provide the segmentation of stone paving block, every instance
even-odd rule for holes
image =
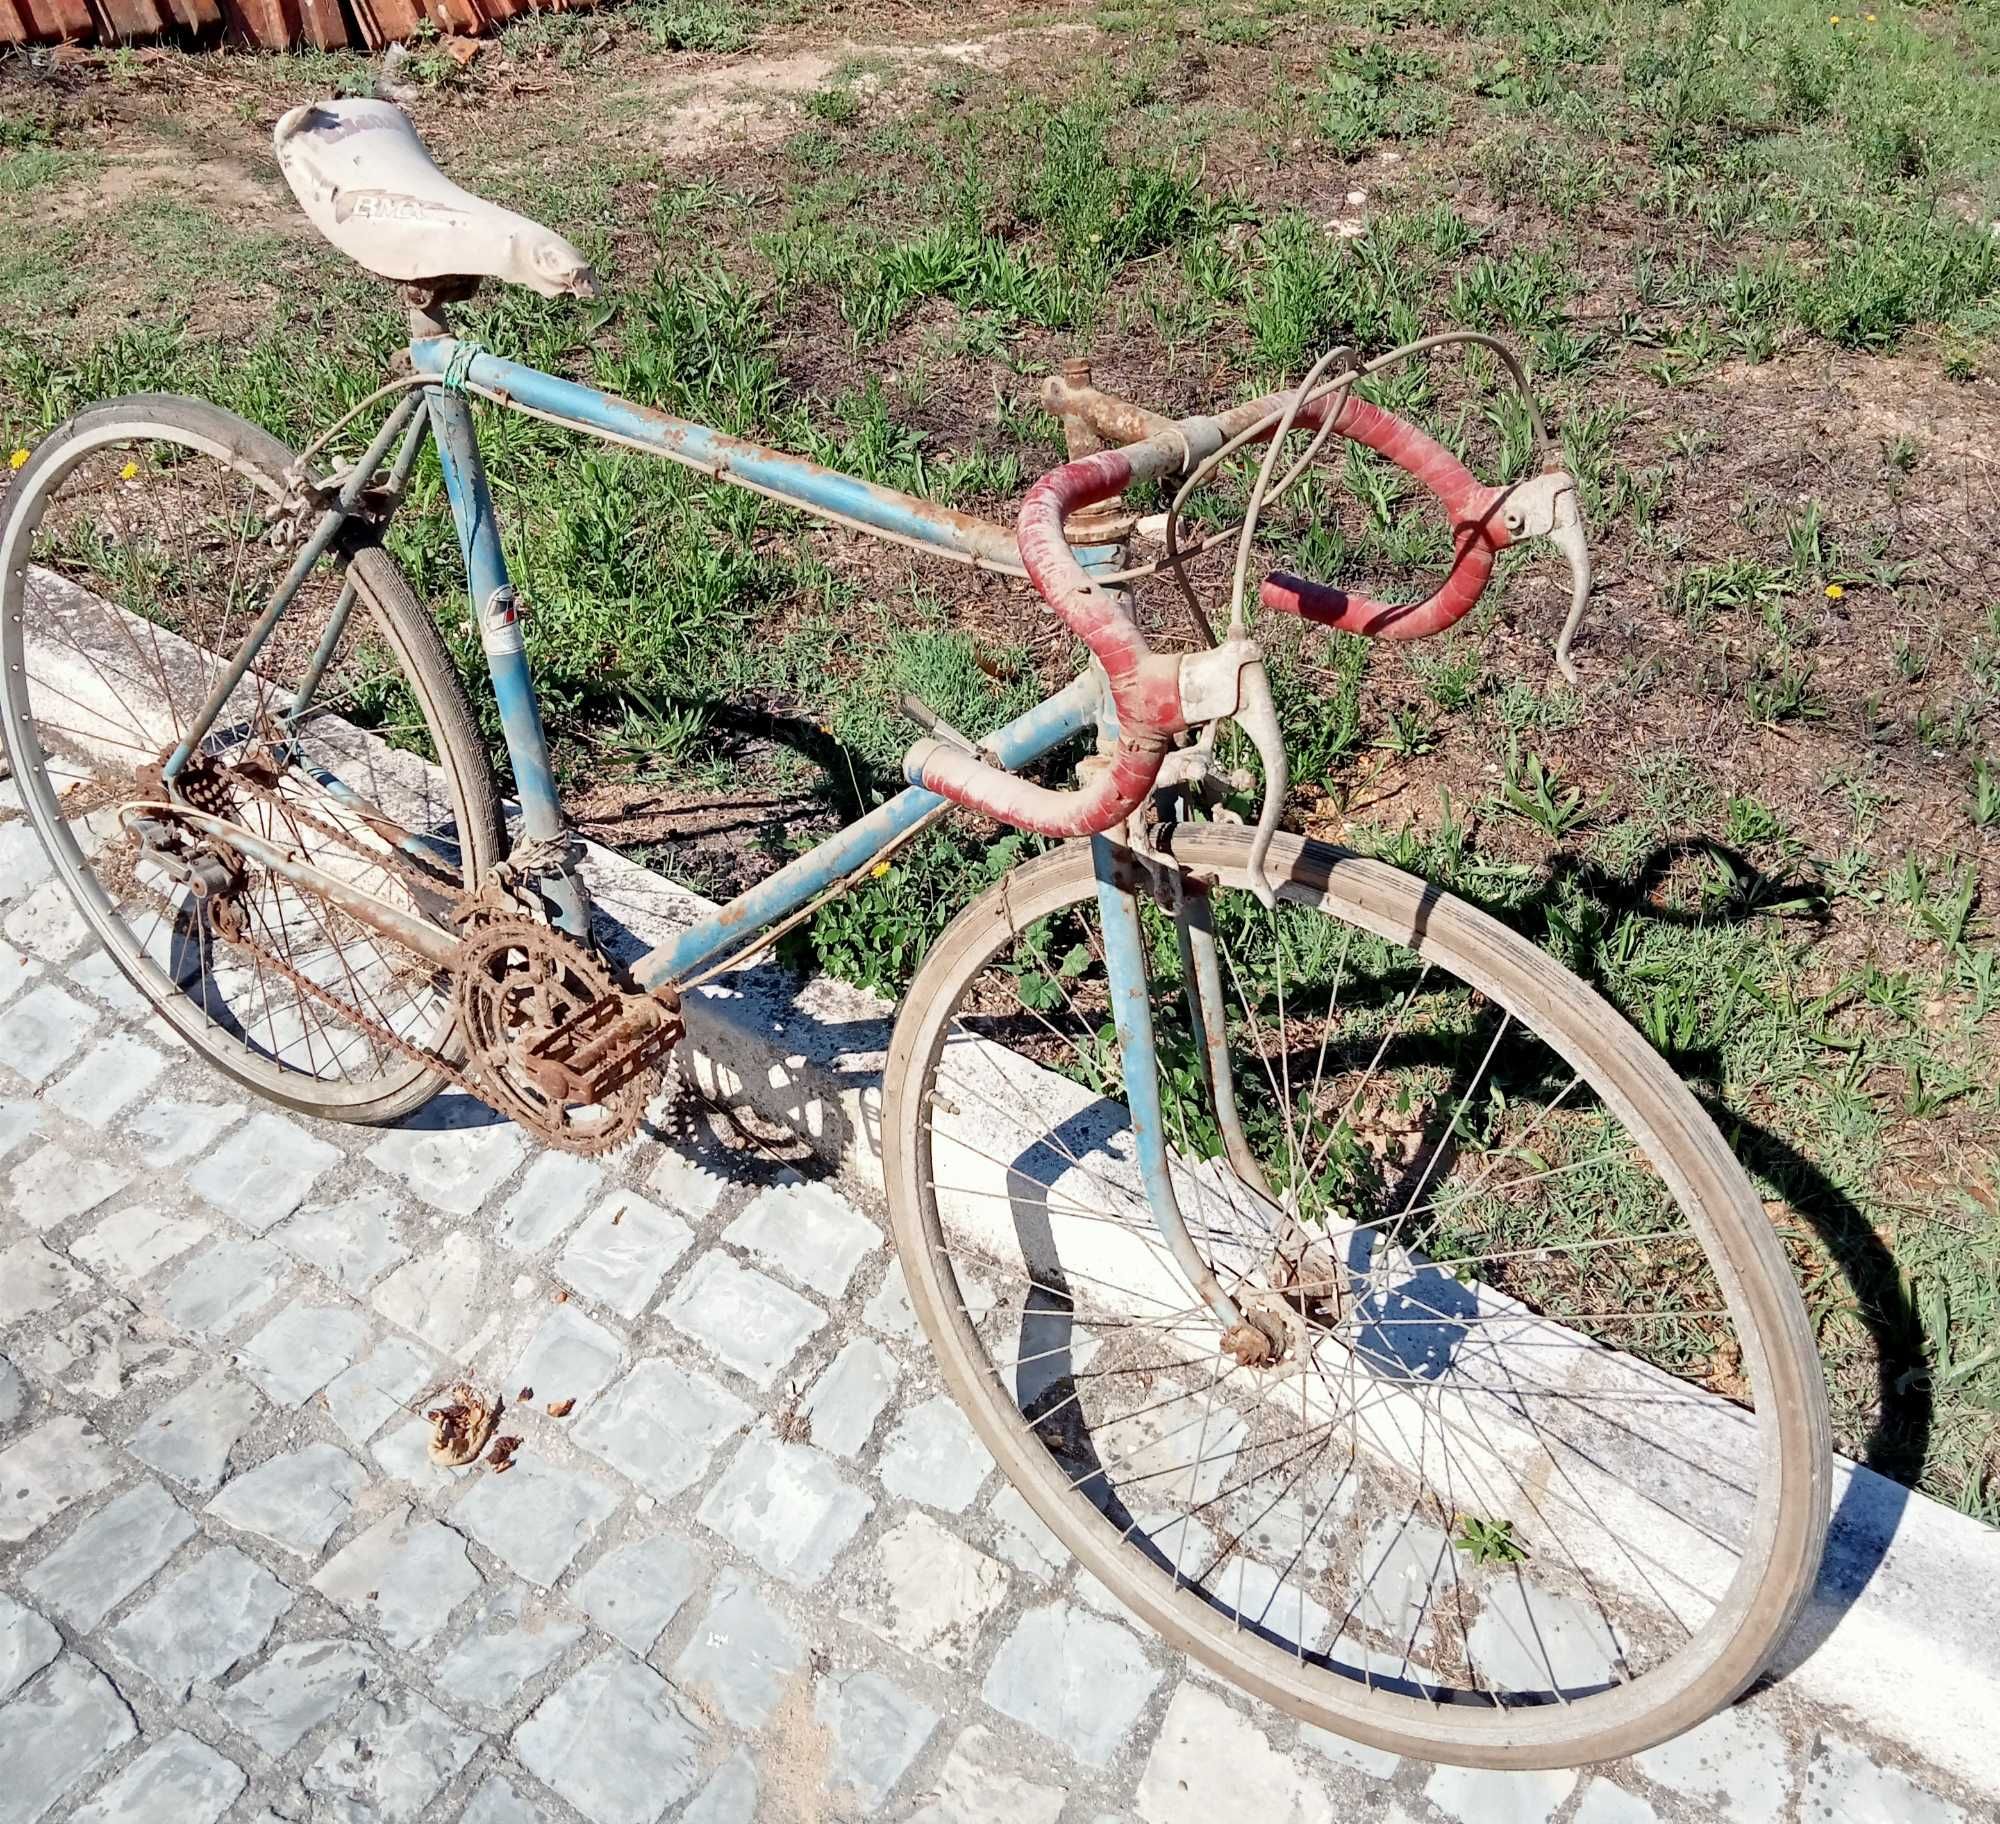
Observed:
[[[0,1098],[0,1158],[4,1158],[28,1140],[39,1128],[42,1110],[40,1103]]]
[[[1008,1563],[1044,1582],[1053,1582],[1071,1562],[1071,1554],[1011,1483],[1002,1484],[986,1509],[993,1523],[992,1549]]]
[[[53,878],[35,889],[8,914],[2,927],[9,942],[20,950],[50,964],[60,964],[76,954],[90,939],[90,931],[67,888]]]
[[[519,1164],[527,1148],[518,1129],[468,1096],[449,1094],[440,1096],[411,1118],[408,1125],[390,1132],[368,1150],[367,1158],[382,1170],[405,1183],[414,1194],[433,1207],[451,1215],[471,1216]]]
[[[576,1401],[579,1409],[615,1378],[622,1358],[620,1338],[569,1303],[551,1306],[509,1377],[514,1388],[532,1387],[534,1401],[543,1407],[567,1399]]]
[[[546,1824],[546,1814],[535,1804],[519,1795],[505,1779],[495,1774],[478,1788],[459,1819],[459,1824]]]
[[[623,1497],[615,1487],[598,1477],[552,1464],[531,1453],[514,1458],[514,1468],[505,1474],[477,1473],[452,1510],[452,1521],[529,1582],[545,1589],[553,1585]]]
[[[724,1231],[722,1237],[798,1283],[831,1299],[842,1296],[861,1261],[883,1244],[882,1232],[831,1185],[794,1179],[765,1188]]]
[[[514,1750],[533,1776],[572,1804],[594,1824],[654,1824],[663,1811],[693,1791],[699,1779],[705,1733],[683,1712],[660,1675],[614,1651],[591,1662],[544,1700],[513,1736]]]
[[[51,1141],[11,1169],[8,1181],[11,1209],[31,1226],[44,1230],[99,1207],[131,1183],[135,1174],[103,1159],[80,1157]]]
[[[698,1516],[704,1525],[724,1536],[769,1573],[799,1584],[814,1584],[825,1576],[874,1506],[872,1497],[843,1479],[829,1458],[809,1447],[782,1443],[766,1431],[754,1432],[703,1500]]]
[[[906,1280],[900,1260],[892,1259],[883,1283],[864,1305],[863,1320],[871,1329],[895,1338],[913,1341],[921,1336],[921,1327],[909,1300]]]
[[[127,1120],[127,1130],[138,1144],[142,1163],[151,1170],[166,1170],[208,1153],[222,1134],[249,1111],[244,1105],[187,1100],[175,1093],[152,1103]]]
[[[25,1318],[62,1305],[91,1288],[91,1280],[35,1237],[24,1237],[0,1252],[0,1324],[13,1325]]]
[[[54,879],[54,867],[33,825],[23,818],[0,823],[0,903],[11,903],[25,898],[44,883]]]
[[[32,959],[5,941],[0,939],[0,1004],[27,987],[37,976]]]
[[[69,963],[64,972],[68,984],[87,993],[107,1005],[120,1017],[151,1013],[151,1005],[101,947],[93,947],[87,954]]]
[[[131,1302],[116,1294],[26,1343],[22,1356],[41,1379],[85,1403],[104,1403],[152,1383],[178,1383],[195,1365],[198,1357],[180,1345],[175,1332],[161,1320],[141,1313]]]
[[[713,1252],[702,1255],[662,1307],[661,1315],[682,1332],[714,1353],[720,1360],[762,1388],[768,1388],[799,1348],[829,1320],[820,1308],[761,1273],[741,1266],[726,1254]]]
[[[751,1581],[727,1572],[717,1582],[710,1604],[672,1670],[676,1686],[695,1694],[739,1728],[760,1730],[770,1719],[806,1658],[806,1648],[791,1625],[767,1603]]]
[[[114,1034],[93,1047],[79,1066],[47,1092],[47,1102],[93,1127],[103,1128],[146,1093],[168,1065],[164,1055],[130,1035]]]
[[[499,1240],[510,1249],[522,1253],[535,1253],[557,1240],[582,1214],[603,1179],[603,1169],[590,1159],[549,1151],[536,1159],[524,1175],[520,1186],[502,1207]]]
[[[473,1352],[482,1333],[481,1309],[478,1298],[482,1257],[481,1243],[473,1235],[456,1233],[446,1236],[434,1249],[401,1265],[375,1288],[370,1302],[381,1315],[411,1331],[444,1356],[461,1358]]]
[[[152,1744],[99,1790],[88,1804],[71,1814],[70,1824],[184,1824],[215,1824],[247,1784],[247,1775],[224,1755],[186,1732],[177,1730]]]
[[[72,1415],[57,1415],[0,1451],[0,1545],[16,1545],[28,1539],[50,1520],[111,1484],[121,1472],[116,1452],[90,1424]]]
[[[1660,1824],[1659,1813],[1647,1800],[1600,1777],[1590,1782],[1570,1818],[1569,1824]]]
[[[283,1252],[267,1241],[224,1237],[188,1263],[167,1284],[161,1294],[161,1306],[168,1319],[183,1331],[220,1341],[281,1291],[290,1266]]]
[[[106,1637],[115,1654],[145,1674],[171,1702],[183,1702],[195,1683],[219,1679],[240,1661],[257,1651],[294,1600],[293,1594],[259,1564],[232,1546],[210,1551],[172,1579]]]
[[[56,986],[44,982],[11,1001],[0,1014],[0,1069],[10,1071],[36,1089],[44,1085],[75,1058],[99,1017],[94,1010]],[[0,825],[0,843],[5,843],[5,827]]]
[[[203,1199],[254,1234],[261,1234],[299,1209],[316,1181],[341,1160],[340,1150],[279,1114],[258,1112],[187,1172],[185,1181]]]
[[[27,1388],[16,1366],[6,1357],[0,1355],[0,1428],[11,1426],[27,1408],[29,1397]]]
[[[648,1177],[648,1187],[660,1194],[668,1204],[697,1223],[712,1213],[728,1189],[728,1180],[670,1143]]]
[[[994,1462],[962,1411],[949,1396],[941,1394],[905,1411],[884,1448],[878,1473],[890,1493],[958,1514],[971,1505]]]
[[[426,1700],[400,1688],[391,1687],[369,1700],[338,1730],[303,1776],[304,1790],[323,1805],[328,1824],[409,1824],[479,1748],[480,1737],[458,1727]]]
[[[1390,1778],[1402,1763],[1397,1755],[1350,1739],[1312,1724],[1300,1724],[1300,1742],[1341,1766],[1379,1780]]]
[[[1538,1587],[1523,1574],[1493,1584],[1465,1638],[1468,1658],[1493,1690],[1517,1693],[1590,1690],[1616,1681],[1622,1655],[1597,1609]]]
[[[69,1251],[77,1259],[120,1283],[134,1284],[166,1262],[181,1255],[212,1233],[210,1224],[192,1216],[170,1212],[150,1204],[135,1204],[111,1213],[71,1244]]]
[[[208,1372],[143,1420],[125,1446],[138,1459],[192,1492],[205,1495],[221,1485],[235,1444],[267,1408],[255,1388],[228,1368],[219,1367]]]
[[[335,1377],[322,1392],[329,1413],[337,1427],[356,1447],[365,1444],[389,1419],[438,1377],[432,1357],[420,1346],[401,1336],[388,1336],[379,1341],[367,1357]]]
[[[4,1703],[36,1673],[55,1659],[62,1645],[60,1632],[44,1618],[0,1591],[0,1703]]]
[[[1862,1748],[1822,1736],[1814,1742],[1807,1768],[1799,1814],[1800,1824],[1973,1824],[1965,1811],[1927,1791],[1900,1770],[1880,1765]]]
[[[643,1659],[700,1582],[707,1566],[690,1542],[671,1533],[660,1533],[613,1549],[576,1582],[570,1593],[572,1600],[604,1631]]]
[[[938,1721],[938,1713],[874,1672],[831,1673],[820,1680],[815,1694],[814,1717],[831,1738],[824,1770],[824,1788],[836,1811],[850,1811],[873,1816],[925,1744]]]
[[[349,1308],[312,1305],[302,1301],[292,1304],[262,1327],[234,1356],[238,1364],[276,1406],[299,1406],[352,1364],[366,1343],[370,1328],[367,1318]]]
[[[578,1445],[595,1454],[655,1498],[668,1499],[706,1477],[711,1459],[724,1439],[750,1423],[752,1409],[714,1382],[662,1357],[644,1361],[595,1403],[570,1434]]]
[[[920,1512],[908,1512],[881,1536],[856,1579],[862,1595],[842,1612],[905,1651],[952,1669],[965,1663],[984,1624],[1005,1599],[1010,1576],[1005,1568]]]
[[[197,1529],[194,1519],[157,1484],[147,1480],[110,1501],[86,1518],[67,1540],[40,1560],[23,1578],[23,1586],[38,1604],[82,1634],[93,1632],[108,1613],[149,1579]]]
[[[354,1694],[379,1679],[382,1670],[373,1652],[364,1643],[346,1639],[314,1639],[282,1645],[217,1697],[215,1706],[230,1724],[273,1758],[285,1756],[307,1734],[331,1716]]]
[[[297,1451],[275,1456],[225,1485],[203,1510],[229,1525],[262,1538],[298,1556],[312,1560],[347,1519],[368,1478],[365,1469],[336,1445],[314,1442]]]
[[[381,1277],[410,1257],[398,1236],[392,1218],[397,1201],[385,1192],[371,1191],[332,1205],[302,1209],[272,1231],[272,1238],[296,1257],[313,1266],[350,1295],[362,1299]]]
[[[73,1655],[65,1655],[0,1712],[0,1820],[0,1824],[32,1824],[138,1731],[130,1711],[105,1674]]]
[[[758,1816],[759,1784],[755,1763],[747,1750],[739,1749],[720,1767],[682,1815],[680,1824],[754,1824]]]
[[[349,1444],[365,1444],[398,1411],[435,1377],[430,1356],[405,1336],[386,1336],[361,1360],[325,1384],[326,1411]]]
[[[838,1456],[852,1458],[864,1447],[894,1390],[900,1372],[892,1355],[870,1336],[853,1336],[813,1385],[801,1409],[810,1424],[810,1442]]]
[[[1439,1768],[1425,1785],[1425,1795],[1440,1812],[1460,1824],[1548,1824],[1575,1788],[1579,1775],[1573,1770],[1510,1772],[1454,1766]]]
[[[910,1817],[909,1824],[1055,1824],[1068,1795],[1064,1788],[1026,1779],[1017,1768],[1015,1752],[992,1731],[975,1723],[959,1737],[941,1772],[934,1797]]]
[[[615,1191],[603,1198],[573,1235],[555,1265],[555,1275],[573,1289],[629,1319],[637,1316],[651,1301],[670,1270],[692,1241],[692,1231],[680,1217],[630,1193]]]
[[[1779,1728],[1752,1710],[1739,1706],[1724,1711],[1682,1735],[1634,1757],[1631,1764],[1640,1774],[1707,1807],[1712,1814],[1733,1824],[1758,1824],[1778,1814],[1789,1796],[1788,1747]]]
[[[460,1641],[441,1662],[435,1675],[438,1687],[457,1701],[490,1709],[511,1708],[522,1690],[585,1636],[585,1627],[566,1618],[557,1607],[528,1599],[517,1585],[491,1591]]]
[[[1220,1819],[1263,1819],[1278,1824],[1341,1824],[1354,1815],[1351,1794],[1330,1786],[1317,1769],[1305,1767],[1275,1749],[1259,1727],[1218,1694],[1189,1680],[1176,1689],[1136,1791],[1136,1809],[1144,1824],[1214,1824]]]
[[[993,1708],[1062,1744],[1082,1760],[1101,1767],[1109,1763],[1162,1677],[1129,1629],[1069,1604],[1057,1604],[1031,1610],[1018,1622],[1001,1647],[984,1682],[981,1694]]]
[[[313,1587],[350,1613],[377,1626],[393,1647],[405,1651],[422,1648],[436,1636],[457,1604],[481,1586],[482,1578],[469,1559],[463,1539],[452,1530],[401,1505],[341,1549],[312,1580]]]

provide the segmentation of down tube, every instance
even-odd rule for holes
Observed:
[[[426,394],[443,475],[465,565],[473,618],[487,661],[522,814],[522,833],[532,842],[555,840],[564,832],[564,822],[523,643],[514,590],[507,571],[468,402],[463,395],[432,388]],[[588,938],[588,909],[573,871],[545,877],[541,888],[553,907],[553,923],[572,936]]]
[[[634,968],[635,977],[648,989],[674,984],[713,959],[742,947],[748,939],[824,892],[946,802],[939,795],[913,785],[647,955]],[[986,739],[984,745],[1008,768],[1026,765],[1093,723],[1101,694],[1094,674],[1088,673]]]

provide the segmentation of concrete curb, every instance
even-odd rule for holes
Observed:
[[[2000,1535],[1997,1531],[1843,1458],[1837,1461],[1832,1529],[1816,1593],[1773,1673],[1793,1695],[1814,1708],[1840,1712],[1848,1726],[1951,1774],[2000,1808]],[[896,1009],[875,996],[821,976],[803,983],[766,964],[723,978],[690,998],[682,1062],[703,1095],[798,1135],[825,1163],[881,1191],[881,1074]],[[699,896],[594,844],[589,846],[585,870],[604,917],[604,937],[622,955],[633,958],[715,908]],[[1052,1123],[1056,1106],[1072,1087],[1050,1074]]]

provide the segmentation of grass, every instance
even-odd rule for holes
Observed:
[[[1404,650],[1281,622],[1263,626],[1293,758],[1293,826],[1370,849],[1487,905],[1586,975],[1692,1080],[1754,1172],[1807,1287],[1847,1449],[1985,1518],[2000,1519],[1999,943],[1992,897],[1999,826],[2000,606],[1964,555],[1996,501],[1965,449],[1989,402],[2000,329],[2000,21],[1969,3],[1840,15],[1794,0],[1582,0],[1558,18],[1518,0],[1263,0],[1195,6],[1136,0],[1064,16],[1059,58],[942,62],[887,44],[771,107],[762,131],[689,160],[658,149],[693,53],[784,52],[811,8],[648,0],[614,12],[542,14],[513,26],[468,67],[420,53],[424,122],[453,171],[577,238],[611,280],[596,307],[486,294],[466,330],[508,354],[941,500],[1001,515],[1061,452],[1055,427],[1027,402],[1041,373],[1088,347],[1105,383],[1170,412],[1200,410],[1282,380],[1337,340],[1365,352],[1454,325],[1504,334],[1531,359],[1560,456],[1576,475],[1605,585],[1577,690],[1553,681],[1545,652],[1560,605],[1545,562],[1506,559],[1483,607],[1448,638]],[[724,895],[897,788],[905,692],[974,734],[1019,708],[1075,663],[1014,594],[960,573],[888,563],[765,502],[520,419],[481,415],[558,765],[593,829]],[[395,298],[305,240],[257,162],[280,108],[369,83],[360,58],[88,55],[61,84],[11,83],[0,102],[0,444],[25,445],[90,399],[154,387],[208,394],[298,443],[377,384],[400,338]],[[951,913],[1024,846],[954,822],[914,844],[798,935],[795,957],[894,995]],[[1351,453],[1271,512],[1268,561],[1402,598],[1431,586],[1449,538],[1394,471]],[[1532,429],[1493,362],[1470,357],[1369,384],[1495,480],[1532,468]],[[456,547],[428,464],[393,532],[393,550],[476,684]],[[178,148],[228,146],[265,188],[242,198],[172,182]],[[1241,496],[1237,477],[1194,508],[1214,522]],[[1145,611],[1171,641],[1184,623],[1164,592]]]

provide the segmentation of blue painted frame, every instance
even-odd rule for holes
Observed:
[[[793,506],[979,565],[1012,570],[1019,566],[1014,534],[1007,528],[635,404],[487,353],[460,339],[442,336],[412,342],[411,365],[439,383],[423,389],[467,575],[472,615],[485,652],[529,838],[555,839],[564,825],[467,392],[691,467]],[[874,860],[947,804],[942,797],[914,784],[638,961],[633,975],[646,988],[676,985],[753,946],[758,935]],[[986,749],[1005,767],[1023,767],[1091,727],[1115,740],[1107,696],[1088,672],[985,740]],[[580,880],[571,872],[548,881],[556,924],[578,936],[589,935],[589,903]],[[1115,568],[1117,547],[1092,547],[1087,556]]]

